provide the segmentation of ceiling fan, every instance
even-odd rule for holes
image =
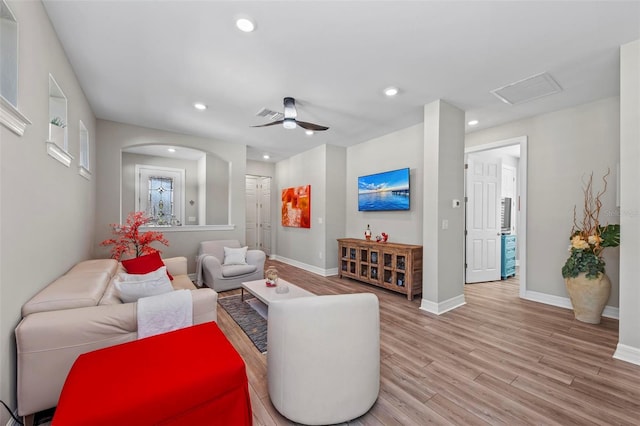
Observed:
[[[282,124],[285,129],[294,129],[299,126],[307,130],[316,131],[324,131],[329,129],[329,127],[307,122],[296,120],[297,114],[295,104],[295,99],[291,97],[285,97],[283,101],[284,103],[284,110],[283,119],[277,120],[266,124],[253,126],[251,127],[264,127]]]

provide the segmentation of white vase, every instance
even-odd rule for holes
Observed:
[[[606,274],[601,273],[595,278],[591,279],[586,277],[586,273],[580,273],[577,277],[565,279],[566,288],[570,297],[576,319],[583,322],[593,324],[599,324],[601,320],[601,316],[604,309],[609,298],[611,289],[611,282]]]

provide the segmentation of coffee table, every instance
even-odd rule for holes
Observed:
[[[289,299],[301,297],[307,297],[316,296],[316,295],[295,285],[280,278],[279,278],[277,287],[267,287],[265,278],[264,279],[241,283],[241,300],[244,300],[244,291],[247,291],[268,306],[271,301]],[[285,293],[277,293],[276,288],[287,285],[289,291]]]

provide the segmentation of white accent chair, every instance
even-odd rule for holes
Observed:
[[[224,247],[233,248],[242,248],[238,240],[213,240],[211,241],[204,241],[200,243],[196,267],[197,269],[197,284],[200,286],[205,285],[213,289],[218,292],[240,288],[242,282],[264,279],[264,265],[266,258],[265,252],[258,250],[248,250],[246,256],[247,265],[224,265]]]
[[[294,422],[309,425],[322,425],[346,422],[364,414],[373,406],[379,393],[380,375],[380,353],[379,306],[377,297],[370,293],[320,296],[273,301],[269,304],[268,323],[267,371],[269,396],[275,408],[284,416]]]

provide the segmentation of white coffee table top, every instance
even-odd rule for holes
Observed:
[[[315,294],[303,289],[280,278],[279,278],[277,287],[267,287],[265,279],[258,280],[242,283],[242,288],[245,289],[252,294],[258,299],[267,305],[272,301],[277,300],[281,300],[294,298],[315,296]],[[277,293],[276,289],[283,286],[288,286],[289,291],[285,293]]]

